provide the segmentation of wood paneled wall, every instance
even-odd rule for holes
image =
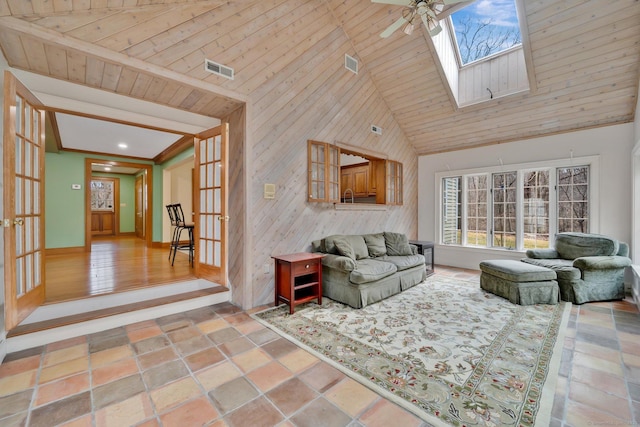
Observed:
[[[246,185],[247,185],[245,160],[246,152],[246,106],[242,106],[223,120],[229,123],[229,147],[228,152],[229,160],[228,164],[229,170],[227,175],[229,192],[228,203],[228,215],[230,219],[228,225],[228,252],[227,256],[228,268],[228,279],[234,301],[239,305],[245,305],[244,299],[246,295],[250,295],[250,288],[247,284],[245,266],[247,258],[247,245],[249,236],[247,232]]]
[[[417,238],[417,156],[377,88],[366,66],[361,61],[359,75],[344,68],[344,55],[358,56],[328,2],[312,0],[299,1],[283,0],[223,2],[208,1],[143,4],[141,0],[69,2],[22,2],[18,0],[0,0],[0,17],[1,26],[0,43],[13,66],[58,78],[223,119],[230,123],[229,202],[229,278],[234,302],[248,308],[273,301],[274,280],[272,255],[310,250],[311,241],[331,234],[377,232],[391,229]],[[381,153],[404,164],[404,206],[389,207],[384,211],[336,211],[332,204],[307,203],[307,139],[343,143]],[[204,57],[234,68],[236,75],[231,81],[204,71]],[[276,199],[263,200],[263,184],[276,184]],[[370,132],[372,123],[384,129],[381,137]],[[264,274],[264,264],[269,266],[270,273]]]
[[[339,26],[332,31],[310,44],[306,35],[300,34],[300,43],[306,43],[300,54],[250,95],[254,112],[249,127],[254,139],[252,160],[253,166],[250,185],[251,222],[253,241],[249,263],[252,276],[246,282],[251,289],[253,306],[270,302],[273,298],[273,262],[270,256],[310,250],[310,241],[334,234],[348,234],[377,232],[386,230],[404,232],[411,238],[417,237],[417,157],[376,88],[365,68],[357,75],[344,68],[344,53],[355,56],[349,41]],[[337,211],[332,204],[307,203],[307,139],[323,141],[331,143],[340,142],[387,154],[390,159],[401,161],[404,165],[404,206],[389,207],[384,211]],[[262,193],[264,183],[276,184],[276,197],[272,200],[264,199]],[[383,136],[378,136],[370,132],[371,123],[383,127]],[[270,265],[270,274],[263,273],[264,264]]]

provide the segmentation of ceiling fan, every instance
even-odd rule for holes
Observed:
[[[419,18],[422,21],[431,36],[435,36],[443,30],[438,21],[464,6],[456,7],[449,7],[454,4],[467,2],[470,0],[370,0],[374,3],[379,3],[406,6],[402,11],[402,16],[381,33],[380,37],[384,38],[388,37],[403,26],[403,32],[409,35],[414,29]]]

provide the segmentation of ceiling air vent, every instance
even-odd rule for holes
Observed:
[[[352,57],[347,54],[345,54],[345,68],[346,68],[356,74],[358,73],[358,60]]]
[[[371,125],[371,132],[376,134],[378,135],[382,135],[382,128],[376,125]]]
[[[232,80],[234,79],[234,69],[217,63],[211,60],[205,59],[205,70],[209,72],[213,73]]]

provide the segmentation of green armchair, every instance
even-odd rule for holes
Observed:
[[[632,264],[629,256],[629,248],[627,244],[602,235],[581,233],[560,233],[556,235],[555,248],[551,249],[533,249],[526,251],[527,258],[522,259],[523,262],[553,269],[556,273],[561,299],[577,304],[594,301],[616,300],[624,298],[624,269]]]

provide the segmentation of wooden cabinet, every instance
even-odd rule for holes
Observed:
[[[290,314],[293,314],[295,306],[312,300],[317,298],[318,304],[322,304],[322,269],[321,260],[324,255],[316,253],[296,253],[285,255],[272,257],[275,261],[275,306],[277,306],[282,302],[289,304],[289,308]]]
[[[91,229],[92,235],[115,235],[115,216],[114,212],[104,211],[93,211],[91,215]]]
[[[353,169],[353,188],[355,197],[367,197],[369,194],[369,169],[368,165]]]
[[[375,194],[375,191],[371,192],[370,171],[370,166],[369,162],[364,164],[361,164],[345,166],[341,168],[341,190],[344,196],[347,189],[353,191],[353,197],[356,198],[367,197]],[[347,200],[351,194],[347,194]]]
[[[365,203],[395,205],[403,205],[403,172],[402,163],[386,159],[384,155],[380,156],[361,153],[356,146],[352,149],[342,148],[323,142],[308,140],[308,201],[313,202],[336,203]],[[342,154],[352,156],[356,156],[360,159],[350,159],[346,163],[353,161],[361,163],[340,166]]]

